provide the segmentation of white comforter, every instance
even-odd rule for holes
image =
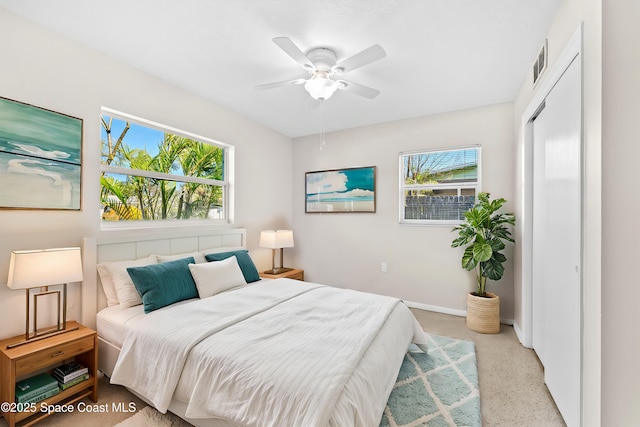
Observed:
[[[278,279],[267,283],[243,288],[148,314],[128,331],[110,382],[123,385],[142,395],[161,412],[166,412],[179,381],[190,385],[191,391],[185,416],[192,418],[219,418],[240,426],[279,426],[322,427],[329,425],[334,408],[353,372],[389,315],[401,301],[397,299],[286,279]],[[422,331],[412,315],[413,323],[405,323],[403,327],[413,327],[413,341],[419,344],[425,343]],[[381,407],[361,407],[357,411],[369,411],[381,416]],[[372,395],[370,399],[357,399],[361,402],[385,402],[387,397],[375,399]],[[399,365],[392,362],[390,367],[396,376]]]

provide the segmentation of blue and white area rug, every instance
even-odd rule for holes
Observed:
[[[396,383],[386,406],[380,427],[451,426],[482,426],[475,347],[473,342],[455,339],[431,334],[427,334],[429,341],[426,354],[412,344],[405,357]]]

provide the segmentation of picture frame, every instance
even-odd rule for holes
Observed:
[[[83,120],[61,113],[6,98],[0,96],[0,182],[0,209],[81,210],[82,143],[83,137]]]
[[[377,169],[375,165],[374,166],[360,167],[305,172],[305,213],[376,213],[376,181]]]

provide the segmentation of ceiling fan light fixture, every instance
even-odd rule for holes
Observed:
[[[370,99],[375,98],[380,92],[375,89],[356,83],[343,80],[338,76],[384,58],[387,54],[382,47],[376,44],[356,54],[338,61],[335,51],[326,47],[311,48],[306,54],[288,37],[275,37],[272,41],[305,70],[309,73],[309,79],[298,79],[255,86],[259,89],[266,89],[284,86],[304,84],[305,89],[314,100],[323,101],[329,99],[338,89]]]
[[[327,76],[322,74],[316,74],[310,79],[306,82],[304,86],[306,91],[316,100],[323,101],[330,98],[335,92],[338,88],[338,83]]]

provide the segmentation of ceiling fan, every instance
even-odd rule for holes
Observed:
[[[292,80],[255,86],[259,89],[268,89],[285,86],[304,84],[304,88],[315,100],[322,101],[329,99],[338,89],[371,99],[375,98],[380,92],[377,90],[360,84],[337,78],[340,75],[386,57],[386,53],[382,47],[376,44],[352,56],[339,61],[334,51],[328,48],[321,47],[311,49],[305,55],[288,37],[276,37],[272,41],[310,74],[308,79],[301,78]]]

